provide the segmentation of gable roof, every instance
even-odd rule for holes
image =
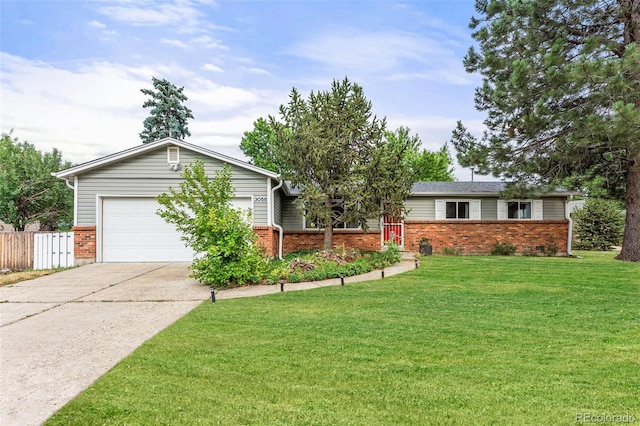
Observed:
[[[482,182],[484,181],[464,182],[431,182],[415,182],[412,187],[411,195],[418,196],[444,195],[467,196],[496,196],[506,188],[507,183],[500,181]],[[546,196],[560,196],[564,197],[570,195],[576,195],[580,193],[559,189],[557,189],[549,193],[543,194]]]
[[[53,174],[56,178],[67,179],[110,164],[167,146],[176,146],[196,152],[200,154],[238,167],[243,168],[274,179],[279,179],[280,175],[271,171],[252,165],[248,163],[205,148],[176,139],[167,137],[150,143],[144,144],[122,151],[80,164]]]

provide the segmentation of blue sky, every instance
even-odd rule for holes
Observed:
[[[306,96],[310,91],[329,90],[332,80],[346,77],[362,86],[378,117],[386,117],[389,129],[405,126],[421,137],[425,149],[438,150],[448,139],[459,118],[477,135],[482,131],[482,115],[474,110],[473,96],[481,78],[465,73],[461,60],[473,42],[467,25],[474,12],[474,0],[372,1],[126,1],[0,1],[0,127],[3,133],[13,129],[16,137],[34,144],[40,150],[60,149],[65,159],[76,164],[140,144],[139,134],[149,110],[141,108],[145,98],[139,89],[151,87],[151,77],[165,78],[178,86],[183,86],[195,118],[190,123],[191,137],[185,140],[244,160],[239,144],[244,132],[252,129],[255,118],[278,114],[278,106],[286,102],[293,86]],[[455,175],[461,180],[468,180],[471,173],[458,167]]]

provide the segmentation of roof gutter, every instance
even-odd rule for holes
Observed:
[[[279,232],[278,256],[279,260],[283,260],[283,227],[275,223],[275,202],[272,202],[271,209],[272,224]],[[272,189],[272,195],[271,199],[275,201],[275,191],[279,189],[283,186],[284,182],[280,174],[279,176],[278,174],[277,179],[279,183]]]

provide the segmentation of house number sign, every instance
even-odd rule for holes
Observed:
[[[267,201],[267,197],[265,196],[254,196],[254,202],[259,203],[266,203]]]

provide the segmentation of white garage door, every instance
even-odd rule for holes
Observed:
[[[156,212],[159,206],[155,198],[104,198],[102,205],[102,257],[104,262],[167,262],[192,261],[194,252],[186,246],[180,238],[181,234],[175,229],[174,225],[166,223]],[[251,206],[251,198],[234,199],[234,204],[245,209]]]

